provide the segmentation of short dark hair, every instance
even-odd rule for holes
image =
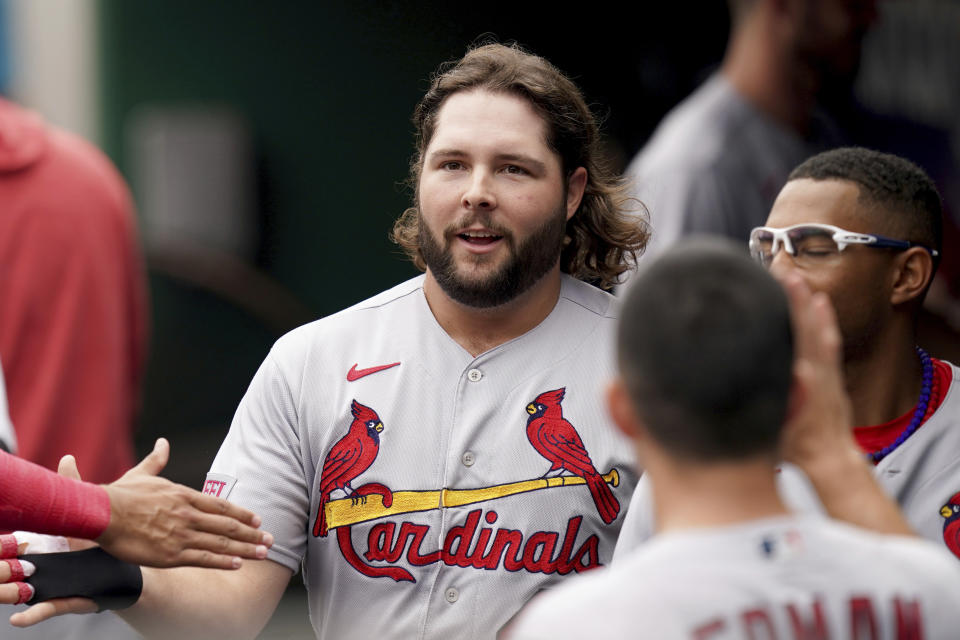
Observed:
[[[746,256],[739,245],[720,238],[698,238],[681,242],[638,275],[629,286],[623,302],[618,333],[619,368],[634,405],[650,434],[670,454],[686,460],[705,462],[742,459],[764,455],[776,456],[792,378],[793,344],[789,310],[785,292],[766,270]]]
[[[885,228],[885,233],[898,239],[911,241],[942,252],[943,219],[941,198],[933,181],[923,169],[905,158],[861,147],[845,147],[822,152],[806,160],[790,173],[788,181],[805,178],[816,180],[843,180],[852,182],[859,187],[858,202],[872,213],[878,212],[882,215],[877,219]],[[935,257],[934,266],[940,261]]]
[[[413,117],[416,133],[416,152],[411,160],[409,182],[414,190],[414,206],[406,210],[395,223],[391,236],[420,270],[426,269],[419,251],[419,200],[416,190],[422,168],[423,156],[435,132],[437,117],[447,98],[455,93],[476,90],[514,95],[527,100],[546,123],[548,146],[559,155],[565,180],[579,167],[587,169],[587,183],[579,209],[566,225],[566,237],[570,240],[562,248],[560,263],[562,271],[609,289],[633,266],[645,247],[649,233],[642,204],[627,195],[627,184],[603,162],[597,122],[576,85],[548,61],[525,51],[519,46],[490,43],[470,49],[460,60],[442,65],[433,78],[429,89],[416,108]],[[630,202],[640,211],[642,215],[633,215]]]

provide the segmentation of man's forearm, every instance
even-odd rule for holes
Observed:
[[[280,599],[292,574],[287,568],[271,561],[246,561],[237,571],[195,568],[143,569],[143,593],[135,605],[117,613],[147,638],[157,638],[187,640],[193,638],[254,638],[268,622]]]
[[[833,518],[864,528],[888,534],[917,535],[893,499],[888,496],[874,478],[873,471],[861,453],[850,448],[801,466],[809,478],[828,514]]]

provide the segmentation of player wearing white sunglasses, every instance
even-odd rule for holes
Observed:
[[[751,253],[778,276],[792,271],[802,277],[813,290],[827,292],[837,312],[843,343],[845,385],[852,402],[857,443],[876,466],[877,479],[898,502],[911,525],[924,537],[939,541],[960,557],[960,437],[960,369],[929,355],[917,343],[918,320],[923,301],[939,262],[942,242],[942,209],[934,183],[919,167],[899,157],[858,148],[837,149],[813,157],[795,169],[773,205],[765,226],[752,230],[750,242]]]
[[[854,244],[874,248],[904,250],[916,246],[924,248],[934,257],[940,256],[938,251],[913,242],[893,239],[881,235],[849,231],[830,224],[814,223],[801,223],[785,228],[757,227],[752,230],[749,239],[750,254],[763,265],[769,266],[777,252],[783,249],[795,260],[813,265],[820,261],[835,257],[848,246]]]

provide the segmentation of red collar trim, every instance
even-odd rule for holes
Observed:
[[[862,450],[866,453],[876,452],[892,444],[897,438],[909,425],[916,408],[912,408],[901,416],[883,424],[854,427],[854,436]],[[932,384],[930,401],[921,427],[938,408],[942,402],[945,389],[950,385],[953,376],[951,366],[945,362],[935,358],[931,358],[934,366],[934,376]]]

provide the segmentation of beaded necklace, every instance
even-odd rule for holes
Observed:
[[[897,438],[893,443],[876,452],[868,454],[868,457],[875,465],[898,447],[911,435],[918,429],[926,417],[927,410],[931,395],[931,389],[933,377],[933,363],[926,351],[918,346],[914,348],[922,363],[922,384],[919,399],[911,422]]]

